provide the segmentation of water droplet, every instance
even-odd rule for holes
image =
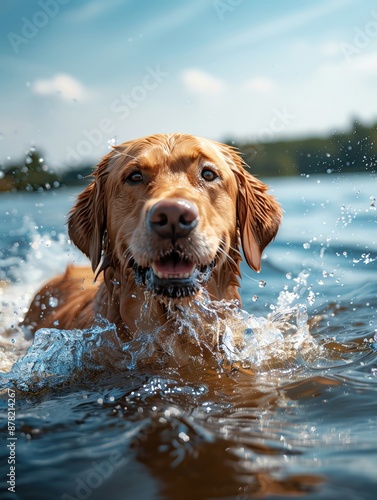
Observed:
[[[191,439],[190,438],[187,434],[182,431],[182,432],[179,433],[179,437],[183,442],[187,442]]]
[[[289,280],[293,279],[292,278],[292,274],[293,273],[290,272],[286,273],[286,278]]]
[[[308,296],[307,300],[310,305],[313,305],[315,301],[316,300],[315,295],[313,291],[310,291],[308,295]]]
[[[305,305],[303,304],[298,304],[297,307],[296,319],[296,323],[299,328],[304,326],[306,325],[308,320],[307,309]]]
[[[55,297],[50,297],[48,302],[49,306],[55,308],[53,307],[57,307],[58,303],[58,299]]]
[[[115,146],[118,144],[118,136],[114,136],[114,137],[110,139],[107,141],[108,145],[108,149],[110,149],[110,150]]]
[[[265,281],[261,280],[259,282],[259,286],[260,288],[264,288],[267,284]]]
[[[252,300],[254,302],[258,301],[259,297],[257,295],[253,295]]]
[[[310,249],[310,243],[304,243],[303,246],[304,249]]]

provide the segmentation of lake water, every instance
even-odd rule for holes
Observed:
[[[137,362],[149,356],[154,337],[165,332],[141,332],[133,344],[124,347],[118,340],[111,325],[105,324],[86,331],[40,330],[33,345],[16,326],[40,282],[63,270],[68,262],[86,262],[66,238],[65,217],[79,189],[50,192],[0,195],[0,293],[1,305],[0,355],[2,399],[1,433],[9,438],[7,411],[15,398],[15,450],[1,442],[1,498],[10,499],[238,499],[304,496],[311,499],[376,499],[377,486],[377,225],[377,175],[330,175],[325,176],[267,180],[285,210],[284,222],[275,242],[266,249],[260,275],[243,266],[242,295],[244,313],[224,302],[211,308],[206,302],[197,303],[177,321],[177,334],[201,335],[201,324],[209,322],[221,332],[220,355],[205,344],[190,365],[181,368],[161,367],[158,373]],[[7,491],[10,453],[16,453],[16,494]]]

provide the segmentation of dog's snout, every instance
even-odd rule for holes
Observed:
[[[199,217],[198,209],[193,203],[183,199],[166,199],[158,202],[150,209],[148,217],[148,226],[161,237],[166,238],[178,239],[187,236],[197,225]]]

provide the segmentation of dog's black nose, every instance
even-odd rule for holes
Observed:
[[[199,215],[197,207],[192,203],[183,199],[166,199],[158,202],[150,209],[147,220],[148,226],[162,238],[170,238],[174,241],[179,238],[185,237],[195,228],[198,223]]]

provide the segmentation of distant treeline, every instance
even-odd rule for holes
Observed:
[[[235,146],[242,152],[244,160],[254,173],[261,177],[309,174],[360,172],[369,172],[377,170],[377,123],[370,127],[364,126],[355,120],[349,131],[341,133],[332,133],[329,137],[317,138],[312,138],[270,142],[262,144],[253,144],[235,141],[226,141]]]
[[[225,141],[239,149],[247,165],[249,165],[252,172],[260,177],[319,174],[323,173],[370,172],[377,170],[377,123],[371,127],[365,126],[355,121],[348,132],[334,133],[327,137],[289,140],[262,143],[258,144],[233,140]],[[0,166],[0,191],[12,191],[16,190],[33,191],[48,189],[56,189],[62,186],[82,185],[93,170],[93,165],[76,167],[67,166],[63,173],[53,172],[46,164],[42,156],[36,149],[32,148],[21,162],[4,167]]]
[[[27,191],[27,192],[57,189],[63,186],[67,186],[83,184],[83,179],[87,178],[93,171],[93,166],[67,167],[63,173],[56,173],[46,164],[41,154],[34,147],[27,153],[25,159],[19,163],[0,168],[0,192],[13,191]]]

